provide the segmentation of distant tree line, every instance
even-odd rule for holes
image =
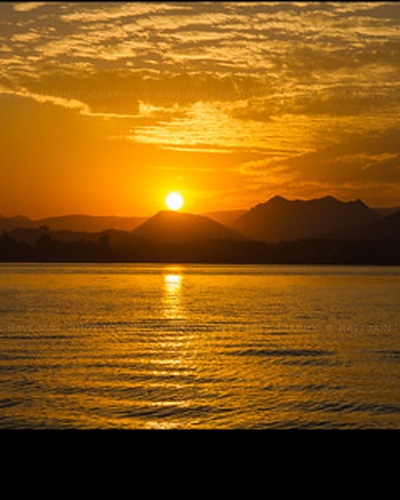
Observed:
[[[168,243],[152,243],[143,239],[136,239],[120,245],[111,243],[108,233],[98,235],[97,241],[80,240],[67,242],[56,239],[49,233],[40,235],[33,244],[15,240],[7,231],[0,234],[0,261],[5,262],[160,262],[250,264],[322,264],[375,265],[400,265],[400,240],[301,240],[290,242],[269,243],[249,241],[215,240],[199,240],[176,244]]]

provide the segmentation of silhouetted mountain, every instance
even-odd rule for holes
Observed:
[[[226,211],[221,211],[207,212],[200,214],[211,219],[217,222],[226,226],[231,227],[236,221],[240,216],[244,215],[248,211],[244,210],[230,210]]]
[[[244,238],[234,231],[206,217],[198,215],[168,211],[161,211],[146,221],[133,232],[135,236],[140,237],[152,242],[163,243],[180,243],[192,240],[204,240],[208,239],[213,240],[239,240]]]
[[[35,222],[26,217],[20,215],[12,217],[4,217],[0,215],[0,231],[9,231],[16,228],[25,227],[23,228],[32,227],[36,227],[37,225]]]
[[[378,213],[368,207],[360,200],[349,202],[342,202],[331,196],[309,200],[296,200],[290,201],[280,196],[276,196],[267,202],[254,207],[240,217],[233,225],[236,230],[248,238],[263,241],[275,242],[280,241],[290,241],[308,238],[319,238],[336,229],[350,227],[382,218]]]
[[[54,230],[82,231],[87,232],[99,232],[110,229],[122,230],[127,231],[131,231],[138,227],[147,217],[129,217],[107,216],[73,215],[50,217],[36,220],[32,220],[26,217],[20,216],[6,218],[0,216],[0,231],[4,230],[8,231],[17,228],[33,228],[47,225],[49,229]]]
[[[159,212],[132,231],[130,224],[136,224],[139,218],[75,216],[49,218],[34,221],[22,216],[6,218],[0,216],[0,261],[16,262],[178,262],[280,264],[343,264],[400,265],[400,212],[383,217],[359,200],[345,203],[331,197],[305,201],[299,200],[291,201],[278,196],[238,216],[237,223],[232,222],[242,234],[206,216],[166,211]],[[236,211],[214,212],[217,216],[233,222]],[[109,225],[118,227],[118,222],[128,225],[128,230],[108,229]],[[6,231],[1,232],[2,221],[5,225]],[[79,226],[88,229],[78,231]]]
[[[107,216],[72,215],[67,216],[51,217],[37,221],[40,225],[44,224],[49,226],[50,229],[55,230],[67,230],[91,232],[97,232],[109,229],[114,229],[118,230],[131,231],[137,228],[146,218],[142,217],[129,217]]]
[[[350,228],[344,228],[333,231],[326,235],[327,238],[344,239],[373,240],[400,240],[400,212],[397,212],[377,220]]]

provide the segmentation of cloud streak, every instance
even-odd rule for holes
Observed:
[[[31,11],[39,8],[46,5],[46,2],[20,2],[13,5],[13,9],[17,12],[29,12]]]

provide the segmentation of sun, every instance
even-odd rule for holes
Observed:
[[[184,203],[184,199],[183,198],[179,193],[173,192],[167,195],[165,199],[166,206],[171,210],[178,210],[182,207]]]

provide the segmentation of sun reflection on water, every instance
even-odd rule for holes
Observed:
[[[182,319],[184,316],[184,312],[182,304],[182,296],[181,298],[182,289],[183,275],[180,267],[169,267],[164,270],[164,285],[163,308],[165,316],[169,319]]]

